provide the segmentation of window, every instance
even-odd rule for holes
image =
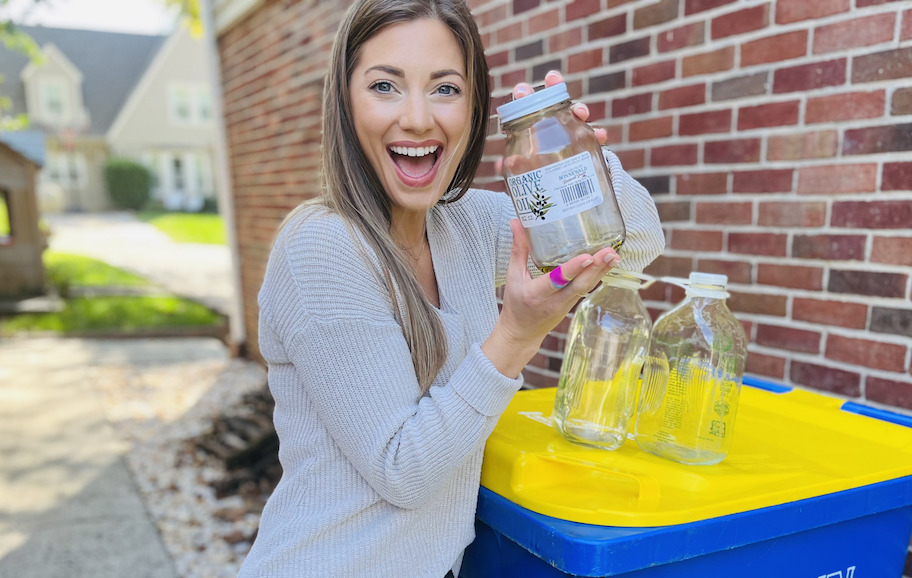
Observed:
[[[173,179],[174,189],[182,192],[185,188],[185,181],[183,163],[179,157],[175,156],[172,161]]]
[[[3,189],[0,189],[0,245],[8,245],[12,243],[12,222],[9,205],[9,192]]]
[[[52,123],[61,123],[65,121],[66,114],[65,91],[64,83],[58,79],[44,79],[40,87],[41,111],[42,115],[47,122]]]
[[[169,87],[168,96],[171,119],[174,124],[184,126],[200,126],[209,124],[212,119],[212,107],[210,93],[208,86],[200,82],[195,84],[175,84]]]
[[[67,189],[80,189],[87,187],[87,165],[84,157],[77,153],[55,152],[48,152],[47,161],[42,173],[45,178]]]

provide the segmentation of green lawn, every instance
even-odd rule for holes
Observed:
[[[176,242],[183,243],[227,244],[224,223],[219,215],[208,213],[188,213],[141,211],[136,215],[140,220],[151,224],[166,234]]]
[[[146,279],[86,257],[46,251],[44,257],[49,282],[56,287],[64,302],[63,311],[50,313],[26,313],[0,319],[0,335],[47,331],[64,334],[103,330],[126,332],[166,328],[217,328],[223,324],[223,317],[194,301],[159,293]],[[88,297],[79,295],[79,290],[104,288],[106,295]],[[149,288],[149,295],[117,295],[117,288],[123,288],[125,293],[134,292],[138,289]]]

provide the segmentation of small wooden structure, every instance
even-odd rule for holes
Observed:
[[[42,254],[47,245],[46,238],[39,226],[39,214],[36,189],[38,165],[6,144],[0,141],[0,210],[6,213],[0,216],[0,221],[3,225],[0,235],[0,298],[17,298],[43,294],[45,290],[45,273],[42,260]]]

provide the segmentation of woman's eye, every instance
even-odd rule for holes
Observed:
[[[450,96],[455,95],[460,93],[460,90],[456,86],[450,85],[441,85],[438,89],[438,93],[445,96]]]
[[[388,93],[392,92],[393,88],[391,83],[384,81],[379,81],[372,84],[371,88],[379,92],[384,93]]]

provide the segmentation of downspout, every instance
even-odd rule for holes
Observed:
[[[211,90],[214,122],[216,131],[215,154],[215,161],[218,186],[217,191],[219,212],[225,224],[233,274],[233,300],[229,317],[229,347],[232,357],[243,356],[246,346],[246,330],[243,313],[243,297],[240,252],[238,243],[233,196],[233,187],[230,170],[225,126],[223,94],[220,70],[220,61],[217,44],[217,37],[212,0],[202,0],[201,7],[206,48],[209,56],[210,72],[209,79]]]

